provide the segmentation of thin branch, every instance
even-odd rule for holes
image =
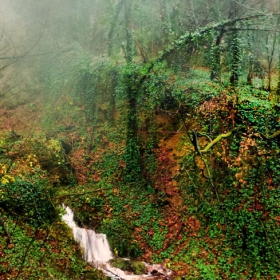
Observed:
[[[277,131],[271,135],[267,135],[261,134],[263,137],[269,140],[270,139],[276,138],[279,134],[280,136],[280,130]]]
[[[2,67],[1,66],[0,71],[4,70],[6,68],[15,63],[20,59],[25,57],[30,54],[30,53],[38,44],[42,38],[46,29],[47,24],[48,20],[48,17],[45,22],[45,24],[42,32],[38,39],[33,45],[30,49],[21,55],[20,56],[16,56],[17,58],[8,63]],[[16,49],[15,52],[16,54]]]

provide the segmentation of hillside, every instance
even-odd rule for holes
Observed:
[[[278,14],[269,12],[275,3],[270,1],[263,11],[257,1],[248,1],[253,12],[246,5],[235,9],[235,16],[229,16],[234,1],[227,1],[215,10],[193,3],[192,12],[197,14],[196,23],[189,12],[187,22],[183,22],[183,15],[174,6],[185,7],[182,1],[159,1],[161,17],[155,19],[153,27],[157,32],[152,36],[148,31],[150,18],[138,28],[136,19],[155,15],[158,7],[142,3],[138,7],[132,0],[79,5],[74,0],[57,7],[50,6],[48,21],[40,20],[45,29],[36,46],[8,66],[3,58],[0,91],[0,181],[0,279],[105,279],[102,273],[83,261],[79,246],[74,242],[71,231],[61,219],[64,204],[74,210],[77,225],[107,235],[111,249],[116,256],[160,264],[173,270],[173,279],[280,279],[279,263],[280,245],[278,238],[280,232],[279,185],[280,175],[279,152],[280,119],[279,100],[278,35],[279,21]],[[18,6],[10,8],[24,23],[28,22],[32,7],[38,14],[46,5],[28,1],[27,7],[20,15]],[[27,35],[35,34],[32,28],[23,27]],[[96,41],[88,40],[89,32],[95,32]],[[48,52],[52,43],[63,46]],[[53,38],[57,31],[56,22],[60,27],[60,36]],[[108,53],[100,53],[107,43]],[[188,28],[186,33],[176,19]],[[113,20],[119,20],[121,26],[114,26]],[[89,5],[95,5],[96,10],[88,11]],[[70,20],[71,15],[77,15],[75,23]],[[78,28],[78,22],[89,29]],[[263,49],[260,41],[268,43]],[[69,13],[61,13],[63,6]],[[214,21],[218,9],[220,16]],[[101,35],[106,30],[106,40]],[[22,42],[18,36],[15,42]]]

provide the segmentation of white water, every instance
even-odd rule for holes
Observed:
[[[92,230],[82,228],[78,227],[74,221],[74,214],[71,208],[63,206],[66,211],[66,213],[62,216],[62,220],[73,230],[74,238],[80,245],[84,253],[84,258],[87,262],[94,263],[95,267],[101,270],[108,276],[116,280],[120,279],[123,280],[140,280],[145,279],[148,275],[140,275],[142,276],[134,275],[130,275],[126,273],[120,269],[112,267],[109,263],[109,260],[113,258],[113,255],[111,251],[105,234],[97,234]],[[145,264],[149,271],[156,270],[161,271],[162,267],[159,265],[149,265]]]
[[[110,250],[108,242],[105,234],[97,234],[92,230],[82,228],[78,227],[74,221],[74,213],[69,207],[65,207],[66,213],[62,216],[62,220],[73,230],[74,238],[80,245],[84,253],[84,258],[87,262],[91,262],[106,263],[113,258],[113,254]]]

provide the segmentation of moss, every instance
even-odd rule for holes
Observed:
[[[118,258],[110,260],[110,264],[115,267],[125,271],[130,271],[131,265],[129,260],[126,260],[121,258]]]
[[[146,268],[144,263],[143,262],[135,261],[136,262],[131,262],[131,270],[134,274],[139,275],[144,274],[146,272]]]
[[[106,276],[100,271],[94,270],[96,271],[87,271],[84,273],[85,279],[90,280],[111,280],[111,278]]]
[[[146,272],[146,268],[144,262],[126,260],[121,258],[117,258],[115,259],[110,260],[110,264],[115,267],[125,271],[129,271],[135,273],[133,274],[139,275],[143,274]]]

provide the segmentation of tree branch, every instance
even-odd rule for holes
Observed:
[[[142,84],[146,79],[151,71],[157,63],[164,61],[168,56],[172,54],[177,50],[186,45],[192,42],[195,42],[198,38],[202,37],[207,34],[208,34],[214,30],[223,30],[228,31],[227,27],[228,28],[232,29],[237,22],[246,22],[250,20],[262,17],[275,16],[279,16],[278,12],[274,14],[261,13],[250,15],[249,16],[230,19],[224,21],[209,25],[203,28],[200,28],[193,32],[187,32],[171,43],[167,47],[164,51],[159,52],[159,56],[152,61],[146,65],[146,74],[139,79],[138,84]],[[241,28],[238,30],[242,30]]]
[[[204,149],[200,150],[199,149],[199,153],[205,154],[206,153],[217,143],[221,140],[221,139],[226,138],[232,135],[232,133],[233,133],[243,128],[244,128],[244,126],[240,126],[227,133],[221,134],[219,135],[213,140],[209,143],[208,143]],[[280,134],[280,130],[279,133],[277,134]]]
[[[163,61],[168,56],[183,46],[189,43],[194,41],[200,37],[201,37],[207,34],[211,31],[214,30],[225,29],[226,27],[230,27],[234,26],[237,22],[243,22],[251,20],[257,18],[262,17],[266,17],[269,15],[267,14],[254,14],[245,17],[237,18],[232,19],[220,22],[215,24],[209,25],[203,28],[199,29],[194,32],[191,33],[187,32],[172,43],[167,47],[155,61],[154,63]],[[279,14],[274,14],[277,15]]]
[[[261,134],[262,136],[268,140],[271,139],[276,138],[279,134],[280,136],[280,130],[277,131],[271,135],[267,135]]]
[[[218,136],[211,142],[202,150],[199,151],[202,153],[207,153],[212,146],[219,142],[222,138],[226,138],[232,135],[232,131],[229,132],[224,134],[222,134]]]

